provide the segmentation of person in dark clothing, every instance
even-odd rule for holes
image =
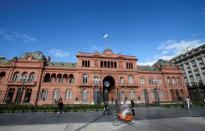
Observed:
[[[131,100],[131,105],[132,115],[135,116],[135,104],[133,100]]]
[[[105,100],[104,102],[104,111],[102,115],[102,117],[105,116],[106,111],[108,115],[111,115],[110,109],[107,102]]]
[[[63,103],[61,99],[60,99],[57,104],[58,106],[58,112],[56,113],[62,113]]]

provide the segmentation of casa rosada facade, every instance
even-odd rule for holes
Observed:
[[[134,56],[128,56],[120,54],[114,54],[109,48],[101,54],[97,52],[93,53],[77,53],[77,63],[53,62],[50,61],[50,57],[46,57],[40,52],[31,52],[23,54],[19,58],[15,57],[10,60],[3,58],[0,59],[0,104],[8,104],[15,103],[20,104],[29,103],[34,105],[53,104],[60,98],[66,104],[96,104],[100,103],[104,100],[108,100],[110,103],[121,102],[125,100],[129,101],[132,99],[137,103],[143,103],[166,102],[181,100],[188,95],[187,88],[185,84],[182,72],[180,68],[170,64],[166,61],[160,60],[152,66],[137,66],[137,58]]]

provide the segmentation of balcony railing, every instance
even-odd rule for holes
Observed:
[[[97,86],[93,83],[83,83],[83,82],[78,85],[81,87],[88,87]]]
[[[118,86],[130,88],[133,87],[138,87],[138,84],[136,83],[118,83]]]
[[[8,85],[12,85],[21,86],[23,85],[23,82],[19,81],[8,81]],[[26,81],[24,82],[24,86],[35,86],[37,82],[35,81],[32,82]]]

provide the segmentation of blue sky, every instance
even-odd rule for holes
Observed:
[[[91,53],[97,51],[101,53],[108,48],[112,49],[114,53],[135,56],[138,58],[138,64],[149,65],[162,58],[167,60],[177,55],[189,47],[193,48],[205,43],[205,0],[0,0],[0,43],[1,47],[0,51],[0,55],[10,59],[15,56],[19,56],[25,52],[36,51],[42,51],[45,56],[51,56],[51,61],[72,62],[77,62],[75,55],[79,52],[87,52]],[[109,37],[106,39],[102,38],[104,33],[108,33]]]

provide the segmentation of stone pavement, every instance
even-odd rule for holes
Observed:
[[[180,131],[184,130],[189,131],[204,131],[205,127],[205,107],[192,108],[190,113],[187,109],[181,108],[171,108],[153,107],[148,108],[136,108],[136,122],[134,125],[130,125],[123,123],[118,126],[113,126],[112,123],[113,120],[111,116],[100,117],[103,112],[68,112],[63,114],[47,113],[19,113],[9,114],[5,113],[0,115],[0,131],[97,131],[115,131],[117,130],[122,131],[126,130],[127,131],[145,131],[149,130],[156,131]]]

